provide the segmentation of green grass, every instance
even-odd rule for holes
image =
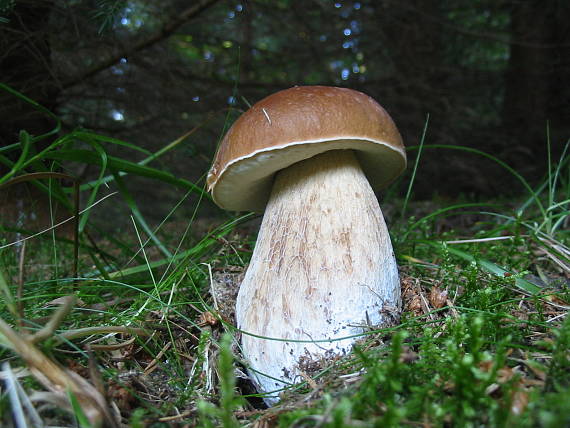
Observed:
[[[14,246],[17,238],[34,234],[27,224],[1,223],[0,248],[0,364],[4,379],[0,383],[0,426],[11,426],[14,417],[31,423],[38,418],[51,425],[95,426],[115,423],[118,409],[122,422],[135,427],[185,425],[233,427],[255,423],[262,426],[369,427],[430,426],[557,427],[570,425],[570,293],[569,286],[570,158],[567,145],[561,159],[551,162],[549,173],[536,188],[500,160],[476,150],[453,146],[429,146],[422,140],[417,150],[462,150],[500,164],[522,184],[519,200],[414,202],[412,181],[405,200],[391,200],[391,231],[401,271],[404,311],[399,325],[366,333],[351,354],[308,373],[308,380],[283,392],[281,403],[267,410],[247,380],[232,317],[232,301],[255,240],[243,230],[252,215],[230,218],[198,231],[199,204],[188,223],[172,225],[170,213],[159,225],[152,225],[143,215],[125,183],[133,174],[182,189],[181,203],[192,193],[200,196],[202,205],[209,197],[199,186],[150,165],[165,151],[174,150],[186,137],[167,144],[158,154],[144,152],[144,160],[137,163],[108,155],[109,148],[117,145],[141,154],[137,146],[81,129],[63,135],[54,115],[54,131],[35,138],[22,131],[20,142],[0,149],[0,162],[9,169],[0,184],[33,185],[52,202],[44,208],[50,218],[56,203],[73,213],[73,189],[51,173],[58,170],[70,176],[69,161],[98,166],[97,178],[78,187],[84,206],[93,205],[109,194],[109,184],[131,210],[132,231],[116,235],[95,229],[89,209],[80,213],[75,246],[73,236],[59,236],[51,230]],[[35,142],[49,142],[46,150],[35,151]],[[15,392],[8,393],[6,385],[15,385]],[[20,368],[31,369],[20,376]]]

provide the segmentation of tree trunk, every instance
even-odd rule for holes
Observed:
[[[555,79],[555,53],[559,47],[556,43],[556,15],[561,6],[561,2],[551,1],[530,0],[523,2],[515,1],[511,3],[511,40],[509,61],[505,76],[505,95],[503,109],[503,123],[506,135],[511,135],[514,143],[508,144],[505,159],[518,169],[530,166],[527,173],[536,173],[543,170],[546,159],[546,131],[547,121],[551,119],[553,100],[562,93],[567,82],[567,74],[565,81]]]
[[[16,1],[12,11],[5,16],[10,21],[2,26],[2,35],[0,39],[0,70],[2,70],[2,82],[23,93],[28,97],[51,110],[55,108],[58,89],[55,79],[51,70],[51,62],[49,40],[49,16],[53,6],[53,1]],[[19,131],[23,129],[34,135],[39,135],[48,131],[54,127],[53,120],[37,110],[31,105],[4,91],[0,91],[0,146],[15,143],[18,139]]]

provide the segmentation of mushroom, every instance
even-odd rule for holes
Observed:
[[[343,88],[316,86],[300,86],[277,92],[255,104],[235,122],[222,141],[207,179],[214,200],[221,208],[238,211],[249,210],[264,213],[253,255],[239,291],[236,304],[237,327],[242,330],[242,351],[249,365],[249,373],[259,392],[267,393],[266,402],[271,405],[278,400],[277,390],[301,380],[311,363],[348,353],[358,335],[371,327],[387,325],[400,310],[400,287],[397,267],[389,235],[374,190],[384,188],[405,169],[406,157],[400,134],[387,112],[375,100],[360,92]]]

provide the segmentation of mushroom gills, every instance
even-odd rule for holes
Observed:
[[[240,288],[236,306],[237,326],[243,330],[242,339],[243,352],[250,365],[250,374],[259,391],[268,393],[303,380],[301,376],[321,361],[349,352],[356,339],[347,337],[390,322],[392,314],[398,314],[400,305],[400,290],[397,266],[389,236],[379,204],[352,150],[333,150],[297,163],[277,173],[250,264]],[[266,402],[271,405],[278,400],[276,393],[267,395]]]

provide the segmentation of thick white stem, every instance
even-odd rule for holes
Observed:
[[[269,392],[302,380],[298,372],[310,362],[343,354],[349,351],[355,339],[331,340],[361,333],[371,326],[383,325],[400,305],[400,289],[397,268],[389,236],[378,202],[352,151],[340,150],[325,153],[298,163],[278,173],[264,216],[252,259],[238,294],[236,312],[238,327],[249,333],[270,338],[264,339],[242,334],[243,351],[252,368],[250,372],[260,391]]]

